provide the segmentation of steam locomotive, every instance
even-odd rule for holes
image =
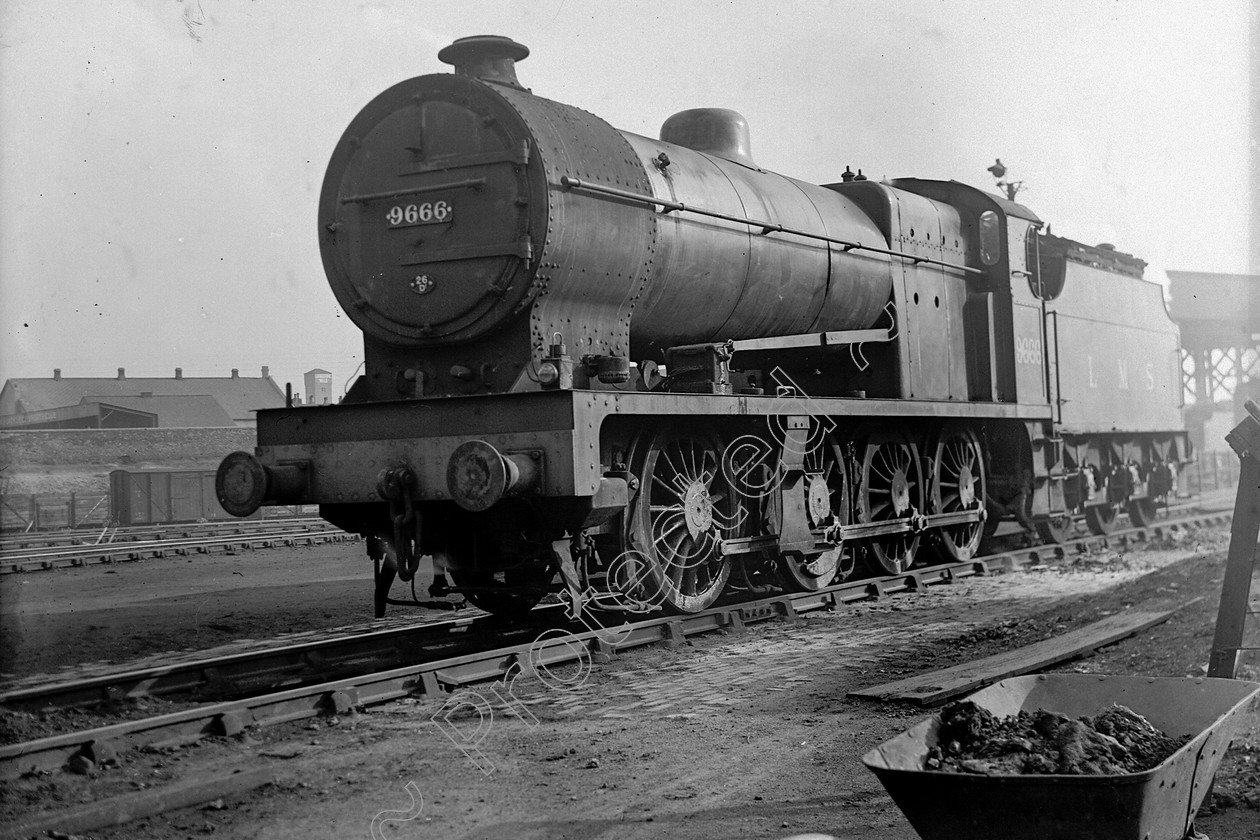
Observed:
[[[1079,517],[1104,534],[1124,509],[1139,524],[1175,489],[1177,467],[1190,455],[1180,410],[1179,336],[1140,258],[1051,235],[1029,208],[958,182],[907,178],[877,183],[847,169],[837,184],[813,185],[763,169],[753,160],[745,119],[722,108],[684,111],[665,120],[659,140],[619,130],[588,112],[534,95],[518,82],[515,65],[529,49],[505,37],[459,38],[438,54],[455,72],[407,79],[376,96],[352,121],[333,152],[319,199],[319,243],[335,297],[365,336],[365,369],[339,405],[260,411],[255,453],[232,452],[218,469],[218,494],[227,511],[245,516],[264,504],[316,503],[329,522],[365,536],[375,564],[375,612],[383,615],[395,579],[412,580],[423,556],[432,556],[473,604],[498,613],[526,611],[552,590],[609,590],[625,575],[670,612],[699,612],[727,589],[818,589],[854,573],[859,561],[893,574],[933,558],[967,560],[1001,519],[1013,519],[1059,542]]]

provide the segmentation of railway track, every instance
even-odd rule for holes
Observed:
[[[264,519],[234,519],[196,522],[156,523],[141,525],[66,528],[46,531],[27,531],[0,534],[0,552],[68,546],[99,544],[105,542],[143,541],[162,539],[174,535],[189,537],[200,535],[225,535],[249,532],[260,529],[309,527],[326,523],[317,516],[284,516]]]
[[[359,537],[340,530],[319,519],[233,523],[229,526],[169,526],[164,529],[145,528],[108,542],[78,543],[0,548],[0,575],[123,562],[172,555],[178,556],[274,547],[282,545],[312,545],[333,542],[357,541]]]
[[[117,751],[148,745],[186,743],[211,735],[233,735],[248,727],[286,722],[417,695],[433,697],[479,682],[501,679],[516,669],[562,665],[584,656],[599,657],[658,642],[677,643],[691,636],[719,630],[741,632],[746,625],[775,618],[793,619],[801,614],[990,573],[1038,565],[1111,546],[1138,543],[1186,528],[1224,525],[1232,518],[1229,512],[1215,512],[1075,540],[1066,544],[1015,549],[963,562],[913,569],[905,573],[843,583],[815,592],[784,594],[748,602],[726,604],[687,616],[658,616],[617,626],[615,646],[607,640],[610,631],[589,630],[564,619],[562,605],[541,606],[529,624],[505,630],[505,635],[490,636],[468,631],[489,626],[492,617],[482,614],[246,653],[7,692],[0,699],[9,708],[79,703],[94,698],[123,699],[178,692],[224,697],[240,691],[244,696],[197,705],[180,711],[0,747],[0,778],[34,770],[54,770],[77,754],[90,755],[102,745]],[[414,662],[380,671],[382,661],[411,646]],[[563,628],[563,632],[544,644],[538,630]]]
[[[535,633],[554,622],[563,609],[558,603],[536,608],[528,622],[512,625],[472,607],[454,617],[423,620],[400,626],[347,631],[236,652],[60,680],[37,682],[38,678],[11,682],[0,691],[0,707],[33,709],[107,704],[144,698],[180,695],[200,700],[242,696],[300,684],[307,684],[430,658],[454,648],[467,647],[471,638],[503,638],[514,634]]]
[[[93,538],[86,532],[78,531],[0,536],[0,575],[122,562],[167,556],[185,556],[189,554],[274,547],[278,545],[305,545],[358,540],[359,536],[346,533],[316,517],[269,520],[237,520],[215,523],[191,523],[163,526],[133,526],[128,528],[106,529]],[[1164,514],[1168,516],[1203,507],[1203,500],[1197,500],[1167,507]]]

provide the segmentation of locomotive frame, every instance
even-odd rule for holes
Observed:
[[[382,93],[355,118],[332,157],[321,198],[321,246],[332,289],[365,335],[366,370],[341,405],[261,411],[256,451],[227,457],[217,476],[222,505],[243,515],[265,502],[320,504],[323,518],[368,539],[376,571],[375,612],[383,615],[394,579],[413,580],[421,555],[431,555],[473,603],[499,613],[527,610],[548,592],[624,591],[682,613],[704,609],[726,589],[816,589],[855,573],[859,553],[873,568],[899,573],[930,552],[956,561],[970,557],[1001,518],[1013,518],[1050,540],[1063,541],[1075,515],[1106,533],[1124,508],[1141,523],[1175,490],[1176,469],[1190,454],[1181,421],[1177,334],[1140,259],[1049,235],[1028,208],[956,182],[903,179],[879,184],[848,172],[840,184],[813,186],[763,170],[752,161],[745,122],[732,112],[704,108],[671,117],[658,141],[618,131],[592,115],[533,95],[517,82],[513,64],[529,51],[505,38],[462,38],[439,54],[457,73],[417,77]]]

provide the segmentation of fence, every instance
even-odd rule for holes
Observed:
[[[0,530],[7,533],[40,530],[54,530],[70,528],[101,528],[112,523],[110,495],[98,493],[72,493],[68,494],[30,494],[17,496],[9,494],[0,496]],[[318,505],[262,507],[262,519],[276,519],[318,515]]]
[[[18,496],[7,494],[0,498],[0,530],[7,531],[47,530],[77,527],[102,527],[110,521],[109,495],[97,493],[71,493],[67,495],[37,494]]]
[[[1194,495],[1212,491],[1232,488],[1236,486],[1239,478],[1240,460],[1232,450],[1196,452],[1194,462],[1183,467],[1179,477],[1179,492]]]

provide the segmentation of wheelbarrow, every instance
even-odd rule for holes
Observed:
[[[1260,683],[1221,679],[1154,678],[1076,674],[1051,674],[1006,679],[967,698],[1000,718],[1041,709],[1076,718],[1096,715],[1114,703],[1124,704],[1171,737],[1192,736],[1190,740],[1158,766],[1144,772],[1102,776],[1062,775],[985,775],[925,770],[927,752],[937,744],[939,717],[929,718],[865,754],[862,762],[875,773],[922,840],[1180,840],[1190,832],[1217,769],[1246,712],[1260,707]]]

